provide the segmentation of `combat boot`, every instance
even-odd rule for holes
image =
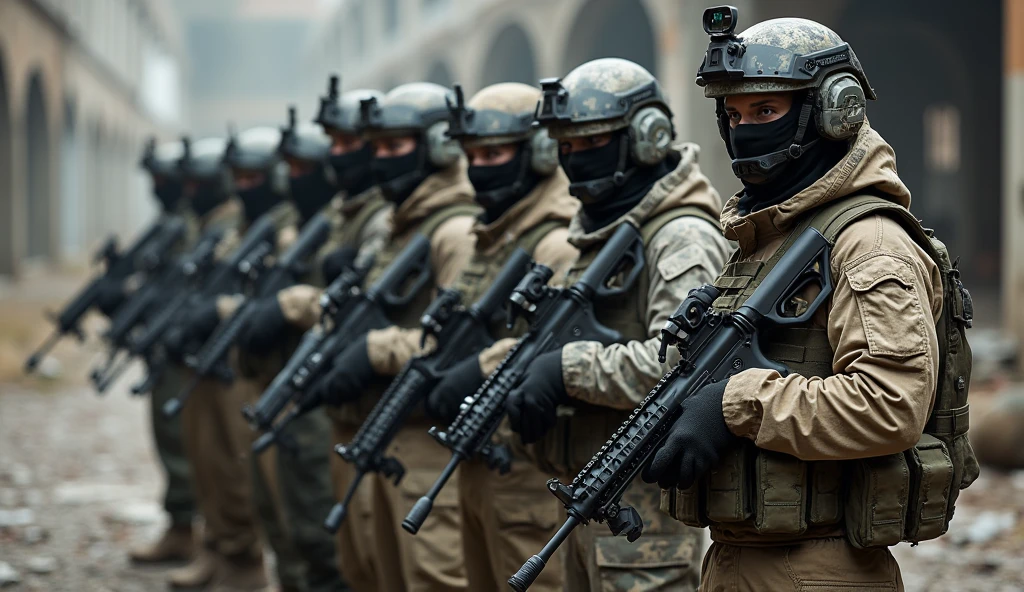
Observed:
[[[256,557],[245,553],[235,556],[218,556],[216,572],[210,587],[211,592],[249,592],[262,591],[267,588],[269,584],[263,564],[262,556]]]
[[[194,534],[191,525],[185,526],[170,526],[157,541],[138,546],[130,551],[129,555],[132,562],[146,564],[189,561],[195,553]]]
[[[213,579],[218,567],[217,555],[210,549],[201,545],[192,560],[188,565],[172,571],[168,575],[168,584],[175,589],[198,589],[206,587]]]

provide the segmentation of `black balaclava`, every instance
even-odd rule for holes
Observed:
[[[372,162],[374,177],[385,198],[397,208],[404,202],[427,177],[439,170],[429,162],[426,154],[427,148],[422,140],[418,140],[416,148],[408,154],[402,156],[385,158],[374,158]]]
[[[801,144],[805,147],[800,157],[786,162],[764,182],[756,183],[742,179],[744,191],[737,204],[738,212],[743,215],[784,202],[812,184],[840,161],[847,151],[847,143],[825,140],[821,138],[813,121],[808,124]],[[798,130],[800,112],[806,96],[797,98],[789,111],[782,117],[772,122],[761,124],[743,124],[729,130],[730,153],[736,158],[753,158],[787,148],[793,144]]]
[[[475,201],[485,209],[480,218],[485,224],[491,224],[516,203],[532,191],[543,178],[534,171],[530,163],[532,155],[527,143],[522,142],[514,157],[508,163],[492,166],[468,166],[468,177],[475,190]]]
[[[374,185],[375,181],[372,166],[374,149],[371,143],[366,142],[362,148],[345,154],[330,156],[330,163],[337,177],[339,188],[345,190],[345,197],[349,198],[359,195]]]
[[[272,188],[269,180],[250,188],[242,190],[238,190],[237,194],[243,205],[244,214],[247,221],[253,222],[261,216],[271,210],[276,204],[280,202],[280,196]]]
[[[307,221],[328,204],[337,192],[337,188],[329,179],[324,165],[318,165],[311,172],[289,179],[289,187],[291,199],[299,213],[302,221]]]
[[[228,196],[224,191],[221,181],[201,181],[196,186],[195,192],[191,196],[189,200],[189,207],[196,215],[201,218],[226,201]]]
[[[637,205],[649,192],[655,183],[672,170],[670,157],[654,166],[637,166],[628,153],[629,140],[627,131],[621,131],[605,146],[582,151],[558,155],[561,165],[570,181],[570,192],[581,200],[581,208],[584,215],[582,219],[584,231],[589,233],[611,224]],[[617,175],[620,180],[602,184],[597,192],[583,187],[589,181],[610,179],[609,171],[620,171],[623,175]],[[624,149],[626,156],[622,157]],[[574,194],[574,184],[577,190]]]
[[[171,213],[176,212],[181,199],[183,195],[183,184],[179,179],[173,178],[164,178],[158,183],[154,183],[153,192],[155,197],[159,201],[164,212]]]

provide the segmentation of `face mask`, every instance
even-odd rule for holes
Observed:
[[[353,197],[369,189],[374,183],[374,177],[372,167],[374,150],[371,144],[367,142],[361,149],[340,155],[334,155],[330,157],[330,163],[337,176],[339,187],[346,191],[346,197]]]
[[[225,193],[218,183],[204,182],[198,186],[189,201],[189,207],[199,218],[203,217],[225,201],[227,197]]]
[[[328,179],[323,166],[318,166],[314,171],[297,177],[290,178],[289,183],[290,195],[303,220],[308,220],[327,205],[336,193],[337,189]]]
[[[243,205],[244,212],[246,219],[250,222],[254,221],[274,207],[280,200],[280,196],[270,187],[269,183],[265,182],[251,188],[238,191],[238,196]]]
[[[421,153],[422,147],[418,146],[410,153],[402,156],[386,158],[374,158],[372,166],[375,180],[386,198],[396,206],[400,206],[425,179],[433,171],[423,170],[427,168],[422,162]]]
[[[179,181],[175,179],[165,179],[160,184],[154,185],[153,192],[165,212],[174,212],[183,194],[183,184]]]
[[[535,173],[529,165],[529,149],[522,143],[513,159],[504,164],[492,166],[469,166],[468,177],[475,190],[475,199],[484,209],[482,220],[486,225],[495,221],[510,208],[534,189],[540,180],[540,176]]]
[[[622,185],[633,173],[633,169],[628,170],[623,153],[623,143],[628,141],[624,133],[620,132],[606,146],[565,154],[559,154],[559,161],[570,182],[569,193],[579,199],[584,205],[595,203],[604,199]]]
[[[790,110],[782,117],[772,122],[761,124],[743,124],[731,129],[729,136],[730,147],[734,156],[734,171],[744,184],[744,192],[737,205],[741,215],[776,205],[792,197],[818,180],[845,155],[847,147],[845,142],[822,141],[813,123],[808,125],[801,143],[803,150],[798,158],[788,160],[764,174],[741,175],[735,166],[738,159],[753,159],[786,149],[792,145],[797,134],[802,101],[795,101]]]

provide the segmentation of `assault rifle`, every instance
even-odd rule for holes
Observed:
[[[107,285],[120,283],[136,272],[142,263],[142,255],[150,244],[162,236],[165,231],[172,229],[182,222],[176,217],[162,217],[147,228],[143,234],[123,253],[118,251],[116,238],[111,236],[93,256],[93,263],[104,262],[105,270],[94,278],[58,313],[52,316],[57,328],[25,362],[25,373],[32,373],[42,359],[56,344],[61,338],[69,334],[76,336],[79,341],[84,341],[85,337],[80,326],[81,319],[97,302]]]
[[[335,505],[324,524],[332,532],[336,532],[345,517],[352,498],[363,477],[369,473],[380,472],[398,485],[406,471],[397,459],[384,456],[385,451],[408,417],[440,381],[444,372],[458,362],[478,353],[494,341],[487,327],[494,314],[500,311],[526,272],[531,258],[526,251],[517,248],[486,293],[468,309],[461,302],[461,295],[457,290],[443,289],[423,314],[421,348],[431,336],[436,339],[436,348],[430,353],[410,360],[382,396],[356,433],[351,443],[337,445],[335,451],[345,460],[355,465],[356,474],[341,502]]]
[[[613,535],[625,535],[631,543],[642,534],[643,522],[635,508],[619,506],[623,494],[649,460],[679,415],[683,401],[706,384],[722,380],[747,368],[771,368],[786,376],[785,366],[764,357],[759,344],[760,334],[765,329],[806,323],[831,294],[832,284],[828,273],[830,249],[828,241],[814,228],[804,231],[780,259],[753,294],[734,313],[718,312],[711,307],[719,291],[709,284],[691,291],[663,329],[662,360],[669,345],[676,345],[682,356],[680,363],[668,373],[579,473],[568,486],[552,478],[547,487],[567,509],[568,519],[542,550],[528,560],[508,582],[512,589],[521,592],[527,590],[555,551],[576,526],[594,520],[607,523]],[[822,289],[805,312],[797,316],[786,316],[784,308],[791,299],[811,285]]]
[[[132,360],[143,354],[135,348],[132,340],[135,335],[149,326],[159,305],[167,299],[169,294],[185,293],[194,286],[193,278],[207,270],[212,265],[214,252],[223,236],[223,231],[214,231],[203,236],[191,253],[173,262],[164,262],[162,272],[142,284],[117,311],[102,338],[109,343],[110,349],[107,360],[103,366],[92,371],[91,378],[98,392],[103,393],[130,364]],[[133,395],[146,392],[132,388]],[[152,355],[145,355],[147,361],[152,363]]]
[[[266,241],[241,261],[237,269],[245,278],[250,296],[226,319],[221,322],[195,355],[186,359],[186,364],[195,371],[190,381],[180,393],[164,405],[162,411],[168,418],[177,414],[202,379],[215,376],[230,384],[234,377],[227,360],[230,349],[242,331],[251,321],[257,310],[257,303],[259,299],[274,295],[279,291],[294,284],[307,269],[307,261],[329,237],[331,223],[329,217],[323,212],[312,217],[303,227],[296,240],[275,263],[270,263],[273,252],[273,241]]]
[[[509,323],[514,322],[516,314],[524,314],[530,322],[530,331],[521,338],[498,367],[470,399],[446,431],[431,428],[430,433],[452,452],[451,460],[426,495],[418,500],[402,523],[404,530],[416,534],[432,509],[433,501],[462,461],[478,456],[501,470],[507,470],[508,452],[491,444],[491,437],[505,417],[505,402],[509,394],[522,380],[530,363],[540,355],[555,350],[572,341],[595,341],[608,344],[623,340],[619,333],[600,324],[594,316],[594,300],[620,295],[631,288],[644,267],[643,243],[639,232],[631,224],[625,223],[619,226],[577,282],[566,288],[557,289],[546,286],[553,274],[552,269],[536,264],[510,296]],[[623,274],[627,274],[621,285],[612,288],[612,283]]]
[[[311,385],[321,378],[348,345],[371,330],[384,328],[391,325],[387,314],[410,303],[427,284],[431,276],[429,238],[417,233],[371,288],[363,292],[344,274],[332,283],[321,298],[322,318],[320,324],[307,332],[297,350],[254,406],[243,409],[243,413],[255,429],[267,431],[251,446],[254,453],[261,453],[281,438],[283,429],[297,418],[320,406],[322,402],[315,395]],[[290,402],[293,407],[274,424],[275,419]]]

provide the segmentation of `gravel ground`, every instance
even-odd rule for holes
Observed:
[[[162,570],[134,568],[125,558],[128,548],[159,535],[165,520],[159,504],[162,481],[147,426],[148,401],[125,394],[133,376],[127,376],[106,397],[98,397],[87,388],[85,374],[99,352],[95,342],[64,343],[54,352],[49,379],[21,377],[20,364],[31,348],[46,335],[40,312],[46,303],[59,302],[81,278],[37,277],[13,286],[0,285],[0,589],[16,591],[146,591],[166,589]],[[913,548],[904,544],[896,548],[908,591],[1024,591],[1024,471],[1005,475],[987,469],[980,480],[962,495],[949,535]],[[972,407],[983,409],[998,385],[972,392]],[[93,331],[103,324],[94,319],[88,325]]]

